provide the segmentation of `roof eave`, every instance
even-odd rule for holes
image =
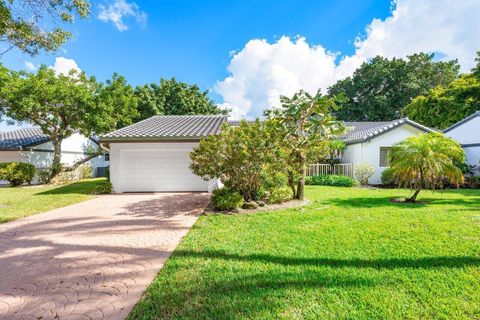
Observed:
[[[100,143],[131,142],[169,142],[176,141],[174,142],[193,141],[198,141],[206,138],[209,136],[204,136],[186,137],[179,136],[175,137],[101,137],[99,140]]]

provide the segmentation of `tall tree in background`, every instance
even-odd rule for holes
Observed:
[[[389,59],[378,56],[365,63],[350,77],[339,81],[329,88],[329,94],[333,96],[342,93],[346,94],[347,100],[341,106],[340,110],[333,112],[338,119],[349,121],[383,121],[392,120],[401,116],[404,108],[418,95],[426,94],[429,90],[439,85],[447,85],[458,76],[459,66],[457,61],[439,62],[433,61],[433,54],[418,53],[407,57],[407,59]]]
[[[59,27],[59,23],[70,23],[74,21],[75,16],[82,18],[88,17],[90,10],[90,2],[87,0],[65,0],[61,1],[33,0],[0,0],[0,56],[13,48],[17,48],[22,51],[32,55],[36,55],[42,50],[49,52],[54,52],[71,37],[71,33]]]
[[[337,103],[342,101],[341,98],[322,96],[320,92],[313,96],[306,92],[301,90],[291,98],[283,96],[280,97],[282,107],[277,109],[271,109],[266,112],[267,120],[264,124],[272,131],[272,135],[278,138],[278,144],[277,148],[281,153],[281,157],[280,161],[285,162],[283,167],[287,172],[290,186],[296,199],[303,200],[306,171],[306,167],[315,150],[325,148],[330,140],[337,139],[339,135],[343,133],[345,128],[341,122],[337,121],[331,116],[330,110],[337,110]]]
[[[413,120],[428,126],[440,129],[444,129],[472,114],[480,109],[480,51],[476,60],[478,63],[476,67],[472,69],[472,73],[463,74],[458,78],[446,86],[440,85],[428,91],[425,95],[421,95],[415,98],[405,109],[405,114]]]
[[[208,114],[226,114],[227,111],[219,108],[208,96],[208,91],[201,91],[197,85],[191,85],[183,82],[179,82],[174,78],[169,80],[161,79],[159,84],[152,84],[136,87],[135,91],[138,101],[138,108],[139,114],[135,121],[143,120],[154,115],[185,115]]]
[[[54,148],[54,154],[52,166],[52,177],[61,170],[61,142],[75,133],[81,133],[88,137],[94,134],[100,134],[117,128],[121,122],[131,122],[128,118],[134,107],[130,104],[134,101],[133,89],[127,85],[122,77],[116,75],[105,85],[99,84],[95,78],[86,76],[84,72],[79,72],[72,69],[68,75],[57,74],[50,68],[42,65],[36,73],[17,72],[3,68],[0,64],[0,75],[3,84],[0,88],[0,98],[1,104],[0,115],[10,117],[14,122],[23,123],[29,123],[39,127],[43,133],[50,137]],[[73,167],[90,159],[98,154],[92,155],[73,165]]]

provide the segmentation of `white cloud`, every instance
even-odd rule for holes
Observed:
[[[236,117],[252,118],[261,115],[264,109],[279,104],[279,95],[290,95],[301,88],[313,93],[319,88],[323,90],[338,80],[352,74],[364,61],[377,55],[388,57],[401,57],[418,52],[437,52],[442,54],[443,59],[458,59],[463,71],[468,71],[474,64],[475,53],[480,49],[480,0],[466,0],[455,2],[448,0],[396,0],[390,17],[384,20],[374,19],[366,28],[366,35],[355,40],[355,55],[345,56],[335,65],[336,54],[330,53],[322,45],[309,45],[303,37],[293,40],[284,36],[274,43],[269,43],[265,40],[250,40],[240,52],[234,53],[227,69],[230,75],[216,84],[215,91],[223,97],[224,105],[234,109]]]
[[[75,61],[76,60],[66,58],[64,57],[56,57],[54,66],[52,68],[58,76],[58,74],[61,74],[66,75],[73,69],[79,71],[80,71],[80,69]]]
[[[38,67],[33,63],[29,61],[24,61],[24,66],[25,66],[27,70],[32,71],[34,71],[38,69]]]
[[[99,5],[99,11],[98,17],[101,21],[108,22],[112,22],[119,31],[124,31],[128,30],[128,26],[124,21],[125,18],[131,17],[135,19],[140,26],[145,26],[147,19],[146,13],[142,11],[138,5],[134,2],[128,2],[125,0],[114,0],[114,1],[105,6],[106,5]]]

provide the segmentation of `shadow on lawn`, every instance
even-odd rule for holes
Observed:
[[[431,205],[445,205],[464,206],[473,210],[477,209],[480,203],[480,197],[462,199],[440,198],[419,198],[419,203],[404,203],[392,202],[391,200],[395,198],[402,198],[390,196],[388,197],[369,197],[343,198],[335,198],[326,200],[325,202],[341,207],[348,208],[370,208],[389,207],[399,209],[407,209],[427,207]]]
[[[36,195],[46,195],[67,194],[87,194],[85,195],[91,194],[95,190],[96,185],[104,179],[96,179],[98,180],[93,180],[81,181],[62,186],[49,190],[37,193]]]
[[[284,257],[265,254],[259,254],[241,255],[219,251],[199,251],[177,250],[174,255],[183,256],[240,261],[273,263],[288,266],[304,266],[308,265],[315,266],[323,266],[341,268],[345,267],[356,268],[369,268],[386,269],[409,268],[441,268],[445,267],[452,268],[462,268],[468,266],[480,266],[480,257],[460,256],[450,256],[411,258],[370,259],[345,259],[323,258]]]

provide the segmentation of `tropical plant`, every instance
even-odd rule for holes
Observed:
[[[13,48],[17,48],[22,51],[31,55],[38,54],[41,49],[50,52],[55,51],[71,37],[71,33],[59,27],[60,23],[70,23],[74,21],[75,16],[82,18],[88,17],[90,10],[90,2],[86,0],[47,1],[43,0],[6,0],[0,1],[0,43],[5,43],[6,45],[0,53],[0,56]]]
[[[309,160],[316,155],[318,150],[325,150],[329,141],[337,139],[339,135],[343,133],[345,129],[342,122],[336,121],[329,111],[337,108],[337,103],[342,100],[341,96],[337,97],[330,97],[324,96],[318,91],[315,95],[311,95],[303,90],[296,93],[291,98],[283,96],[280,99],[282,104],[281,108],[275,108],[267,111],[265,114],[267,118],[265,125],[267,129],[276,139],[277,158],[283,169],[287,174],[289,180],[289,184],[296,199],[304,200],[304,189],[306,173],[306,167]]]
[[[389,59],[378,56],[362,64],[351,77],[341,80],[329,88],[329,95],[345,94],[347,98],[338,110],[334,111],[334,115],[339,119],[347,121],[386,121],[396,119],[400,117],[405,107],[418,95],[427,94],[429,90],[439,85],[446,86],[458,76],[459,66],[458,61],[434,61],[434,54],[419,53],[409,56],[405,60],[397,58]]]
[[[273,162],[273,149],[270,137],[266,130],[264,130],[262,125],[258,120],[252,124],[242,120],[237,128],[224,124],[219,134],[209,136],[208,138],[201,140],[199,145],[189,154],[192,161],[190,167],[195,174],[206,180],[215,179],[220,179],[226,188],[241,194],[246,201],[257,200],[264,181],[265,174],[268,170],[269,165]]]
[[[355,177],[362,186],[365,186],[369,184],[369,178],[375,174],[375,169],[371,164],[367,163],[360,163],[360,164],[354,166],[354,173]]]
[[[434,189],[437,182],[444,179],[448,179],[452,183],[458,185],[463,182],[463,175],[461,169],[456,166],[455,163],[462,163],[465,156],[461,145],[457,142],[439,133],[433,132],[432,133],[422,134],[408,138],[394,146],[389,154],[390,160],[390,167],[397,182],[404,185],[413,187],[415,191],[410,198],[405,198],[406,202],[415,202],[420,191],[425,187],[430,187]]]

